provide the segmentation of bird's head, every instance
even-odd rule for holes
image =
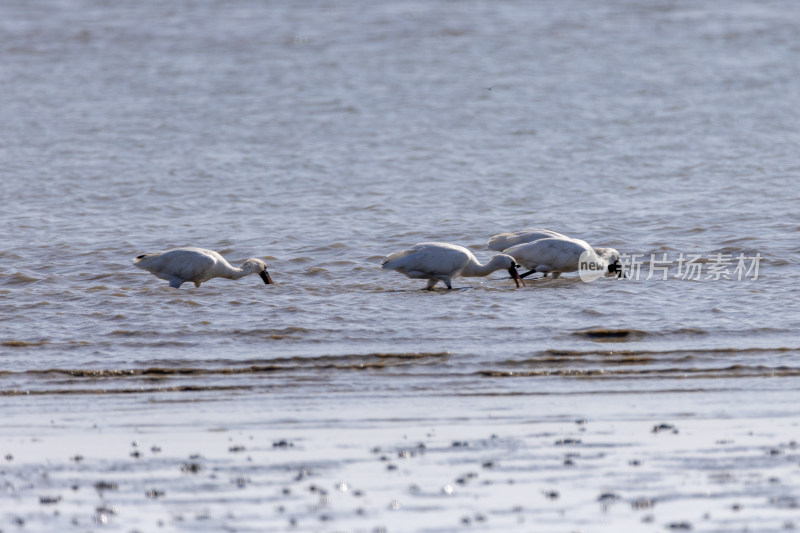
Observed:
[[[505,268],[509,273],[512,279],[514,280],[516,287],[525,286],[524,280],[520,276],[517,270],[520,266],[512,256],[505,254],[498,254],[491,260],[497,263],[501,268]]]
[[[607,263],[608,274],[614,274],[620,278],[624,276],[619,253],[616,249],[610,248],[595,248],[594,250],[597,255]]]
[[[256,258],[250,258],[242,264],[242,269],[249,274],[256,273],[261,277],[265,284],[274,284],[267,270],[267,266],[264,261]]]

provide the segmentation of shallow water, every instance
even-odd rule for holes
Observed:
[[[456,531],[460,529],[578,531],[662,530],[690,525],[696,531],[774,531],[798,526],[797,394],[800,371],[800,295],[796,286],[798,242],[799,6],[792,2],[445,2],[174,2],[43,1],[0,5],[0,195],[0,404],[3,414],[0,449],[6,498],[0,499],[0,530],[144,530]],[[423,291],[424,282],[381,270],[383,256],[427,239],[462,244],[485,262],[490,235],[533,226],[549,227],[645,260],[641,276],[584,283],[573,273],[515,288],[506,275],[454,280],[454,291]],[[137,254],[185,245],[213,248],[235,262],[254,256],[266,260],[276,285],[266,287],[255,277],[173,289],[130,263]],[[757,279],[713,279],[711,263],[717,254],[761,254]],[[700,254],[704,270],[699,280],[680,277],[678,255]],[[665,253],[671,264],[664,281],[648,260]]]

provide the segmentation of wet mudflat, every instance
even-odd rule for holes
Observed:
[[[67,396],[48,416],[23,413],[6,420],[0,447],[5,494],[0,519],[7,530],[146,531],[460,531],[464,530],[633,531],[691,530],[696,531],[783,531],[799,527],[797,513],[800,502],[800,420],[791,408],[799,393],[784,390],[778,377],[773,388],[752,392],[626,392],[621,382],[615,392],[587,394],[431,394],[428,389],[412,395],[321,392],[317,397],[237,394],[224,401],[201,391],[187,401],[185,393],[156,395],[149,398],[102,395],[90,407]],[[760,401],[744,407],[740,399],[751,395]]]

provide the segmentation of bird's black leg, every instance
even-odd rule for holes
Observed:
[[[524,278],[533,274],[537,272],[535,270],[531,270],[529,271],[519,275],[520,278]]]

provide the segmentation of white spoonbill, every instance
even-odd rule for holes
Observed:
[[[551,238],[570,238],[565,235],[546,228],[529,228],[515,232],[503,233],[495,235],[488,241],[488,246],[489,250],[502,251],[516,245],[531,242],[542,239]]]
[[[431,289],[440,281],[444,282],[448,289],[452,289],[451,278],[456,277],[477,277],[484,276],[501,269],[507,270],[513,279],[517,287],[524,284],[516,269],[517,265],[513,257],[503,254],[497,254],[485,265],[480,264],[473,254],[467,249],[461,246],[445,243],[428,242],[418,244],[409,249],[391,254],[382,263],[383,268],[397,271],[413,279],[428,279],[427,290]]]
[[[546,277],[549,272],[553,278],[558,278],[562,272],[573,272],[579,270],[579,261],[582,254],[586,253],[585,259],[599,265],[599,269],[622,276],[622,272],[619,261],[620,257],[618,251],[612,248],[593,248],[584,241],[579,239],[563,238],[547,238],[528,243],[519,244],[505,250],[505,253],[511,256],[521,265],[530,270],[520,276],[523,278],[535,272],[541,272]]]
[[[258,273],[266,285],[274,283],[266,269],[266,265],[262,260],[255,258],[248,259],[238,268],[231,265],[218,253],[212,250],[192,247],[185,247],[154,253],[148,253],[137,256],[133,261],[134,265],[150,272],[160,278],[169,281],[170,287],[179,288],[184,282],[193,282],[197,288],[204,282],[217,277],[232,279],[238,279],[250,274]]]

